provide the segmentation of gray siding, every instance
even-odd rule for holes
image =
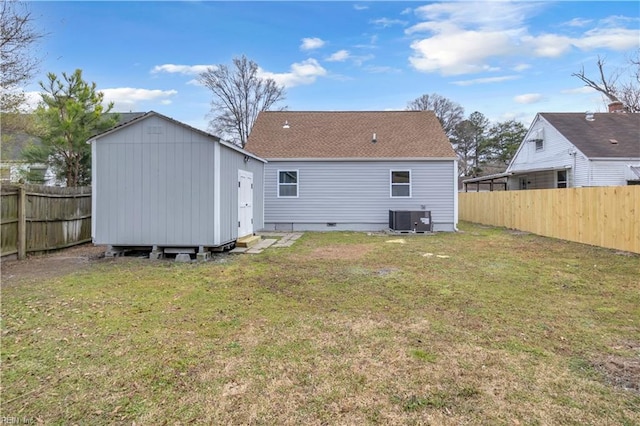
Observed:
[[[455,211],[456,184],[455,161],[360,161],[270,162],[265,165],[265,229],[322,230],[380,230],[388,228],[388,213],[389,209],[410,210],[431,210],[435,230],[453,231],[457,222]],[[277,198],[277,170],[299,170],[299,198]],[[411,170],[412,198],[391,198],[390,193],[390,170]],[[336,224],[331,227],[326,224]]]
[[[217,246],[234,240],[237,233],[237,168],[244,165],[244,154],[218,143],[216,139],[158,116],[152,116],[104,135],[92,142],[92,184],[94,189],[93,212],[93,238],[95,243],[119,246]],[[263,163],[253,159],[248,164],[254,168],[254,183],[262,184]],[[258,213],[261,221],[262,202],[260,198]],[[216,188],[221,190],[216,198]]]

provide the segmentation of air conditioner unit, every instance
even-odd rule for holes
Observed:
[[[389,228],[394,231],[405,232],[432,232],[431,211],[417,211],[395,210],[389,210]]]

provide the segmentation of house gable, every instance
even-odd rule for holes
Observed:
[[[509,189],[552,188],[563,187],[562,178],[566,179],[566,187],[606,185],[624,185],[628,166],[640,162],[640,114],[610,113],[593,114],[573,113],[538,113],[505,173],[509,175]]]

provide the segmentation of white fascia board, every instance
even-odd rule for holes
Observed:
[[[250,157],[256,160],[260,161],[267,164],[267,160],[264,159],[244,149],[239,147],[233,143],[222,140],[219,140],[219,143],[224,146],[238,152],[242,154]]]
[[[565,166],[548,167],[544,168],[526,169],[514,170],[510,172],[510,174],[515,175],[530,173],[533,173],[547,171],[554,171],[561,170],[572,169],[572,165],[567,165]]]
[[[616,161],[635,162],[640,162],[640,157],[595,157],[593,158],[589,158],[590,161]]]

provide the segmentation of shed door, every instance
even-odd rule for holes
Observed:
[[[239,205],[238,212],[238,238],[253,234],[253,206],[252,202],[253,198],[253,174],[247,171],[239,170],[238,173],[238,201]]]

